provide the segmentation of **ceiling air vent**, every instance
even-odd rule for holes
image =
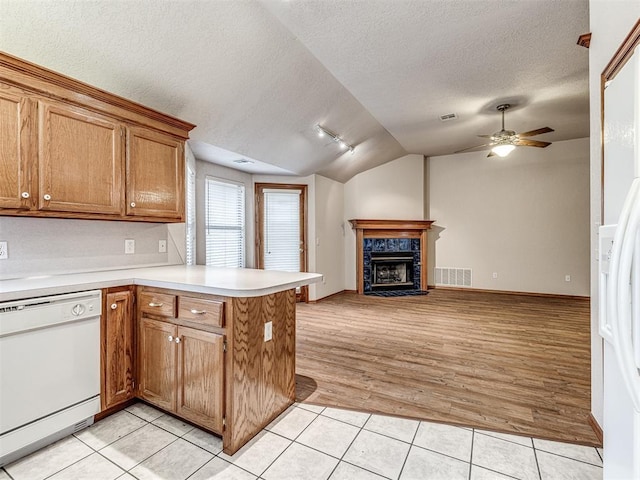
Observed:
[[[449,114],[440,115],[439,117],[442,122],[444,122],[454,120],[458,118],[457,114],[453,113],[449,113]]]

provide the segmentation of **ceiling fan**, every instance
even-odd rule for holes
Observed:
[[[488,135],[478,135],[479,137],[492,139],[490,143],[467,148],[454,152],[459,153],[471,150],[490,147],[491,151],[488,155],[488,157],[495,155],[502,157],[506,156],[517,146],[526,146],[544,148],[552,143],[527,139],[522,137],[530,137],[555,131],[549,127],[545,127],[522,133],[517,133],[512,130],[505,130],[504,123],[504,119],[505,111],[512,106],[509,104],[501,104],[496,107],[502,114],[502,129],[498,132]]]

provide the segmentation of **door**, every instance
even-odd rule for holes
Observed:
[[[277,270],[295,272],[307,272],[306,207],[306,185],[256,184],[256,243],[257,267],[266,270]],[[304,286],[296,290],[298,301],[308,301],[308,287]]]
[[[29,161],[31,157],[31,143],[33,136],[33,126],[35,107],[34,102],[16,89],[3,84],[0,90],[0,159],[2,159],[0,166],[0,208],[29,208],[31,204],[31,198],[33,194],[30,181],[31,165]]]
[[[103,388],[102,409],[104,410],[127,400],[133,397],[133,336],[134,332],[133,315],[133,292],[128,289],[105,294],[105,307],[103,311],[102,328],[102,362]]]
[[[224,337],[220,335],[184,327],[178,327],[178,370],[177,374],[178,388],[177,414],[221,434],[223,427],[223,405],[224,393],[223,389]]]
[[[138,358],[139,366],[139,393],[141,397],[166,410],[175,411],[176,401],[175,389],[176,385],[176,374],[177,352],[175,341],[177,327],[171,324],[142,317],[139,333],[139,354]]]
[[[83,109],[62,104],[40,101],[39,106],[39,186],[38,205],[41,210],[114,214],[120,214],[122,209],[123,148],[124,138],[121,126],[111,119]]]
[[[175,139],[168,135],[141,128],[130,128],[128,131],[126,169],[127,174],[126,201],[126,207],[127,215],[156,217],[180,220],[184,215],[184,155],[183,142]]]

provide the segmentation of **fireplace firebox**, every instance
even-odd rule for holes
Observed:
[[[413,278],[414,268],[414,255],[410,252],[402,254],[398,253],[394,254],[386,253],[378,254],[372,252],[371,263],[371,288],[374,290],[386,289],[410,289],[414,288],[414,282]]]

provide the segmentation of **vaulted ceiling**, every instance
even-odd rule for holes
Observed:
[[[411,152],[430,156],[445,155],[483,142],[475,136],[500,130],[500,117],[494,107],[503,102],[515,105],[506,115],[507,128],[522,131],[548,126],[556,131],[535,138],[552,142],[589,136],[588,51],[576,44],[579,35],[588,32],[588,0],[112,0],[72,1],[0,0],[0,47],[4,51],[196,124],[190,143],[197,157],[251,171],[300,174],[319,173],[340,181]],[[343,153],[333,141],[318,138],[314,125],[321,124],[355,147],[355,153]],[[457,119],[442,123],[438,116],[455,112]],[[234,165],[235,158],[250,158],[254,164]]]

